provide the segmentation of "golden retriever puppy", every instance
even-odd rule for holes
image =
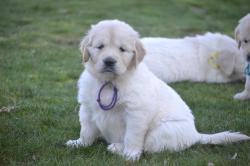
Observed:
[[[249,137],[239,133],[223,132],[215,134],[202,134],[197,131],[194,122],[194,118],[190,109],[176,92],[153,74],[142,61],[145,54],[145,51],[136,31],[126,23],[116,20],[108,20],[100,22],[92,27],[81,43],[81,50],[84,56],[85,69],[81,75],[78,84],[78,101],[80,105],[79,117],[81,126],[80,138],[76,140],[70,140],[65,144],[76,147],[83,146],[89,146],[99,137],[104,138],[109,144],[108,149],[110,152],[124,156],[127,160],[138,160],[143,152],[158,152],[163,150],[178,151],[185,149],[197,143],[206,144],[220,144],[245,140],[249,140]]]
[[[238,46],[241,52],[242,56],[245,59],[246,63],[245,73],[246,77],[245,88],[242,92],[238,93],[234,96],[234,99],[241,100],[250,99],[250,14],[248,14],[240,20],[238,25],[235,30],[235,35],[237,43],[238,41]]]
[[[228,36],[218,33],[209,33],[209,32],[203,35],[197,35],[193,37],[177,38],[173,39],[169,38],[152,38],[148,37],[141,40],[147,53],[143,61],[148,67],[156,76],[162,80],[167,83],[183,81],[199,82],[218,83],[225,83],[244,79],[244,60],[242,56],[240,56],[240,52],[237,47],[237,42],[233,39]]]

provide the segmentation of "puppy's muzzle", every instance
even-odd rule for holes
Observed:
[[[115,66],[117,62],[114,58],[110,57],[108,57],[104,59],[103,62],[104,65],[103,72],[110,72],[115,73]]]
[[[110,57],[108,57],[104,59],[103,62],[106,68],[107,67],[114,67],[117,61],[114,59]]]

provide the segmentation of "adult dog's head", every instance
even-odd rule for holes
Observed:
[[[238,41],[238,46],[241,51],[243,55],[246,59],[249,64],[250,62],[250,14],[249,14],[245,16],[240,20],[238,25],[235,30],[235,36],[237,43]]]
[[[81,42],[80,49],[83,55],[83,61],[84,59],[86,69],[97,78],[108,80],[113,79],[120,76],[124,74],[128,71],[133,70],[142,60],[145,54],[144,49],[139,39],[139,35],[132,27],[125,23],[117,20],[105,20],[93,25]]]

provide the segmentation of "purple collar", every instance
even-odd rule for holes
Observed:
[[[104,109],[102,110],[107,111],[113,108],[115,105],[117,101],[117,93],[118,91],[116,87],[110,82],[107,82],[103,84],[100,89],[98,93],[97,100],[98,103],[101,109]],[[112,101],[109,103],[111,104],[105,105],[101,102],[101,94],[104,88],[108,85],[109,85],[109,84],[113,86],[113,94]]]

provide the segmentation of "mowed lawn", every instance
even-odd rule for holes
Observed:
[[[250,162],[250,141],[231,145],[196,145],[184,151],[175,153],[165,152],[154,154],[143,154],[140,160],[135,163],[127,162],[122,158],[106,151],[107,145],[104,140],[99,140],[92,146],[87,148],[71,149],[64,146],[67,140],[79,137],[80,125],[78,121],[78,105],[76,101],[76,83],[80,73],[84,69],[81,63],[81,57],[78,47],[79,41],[91,25],[103,19],[118,19],[126,21],[136,29],[143,36],[180,37],[209,31],[220,32],[233,36],[234,28],[240,18],[250,11],[250,0],[226,0],[222,1],[214,0],[105,0],[64,0],[60,1],[44,0],[39,1],[29,0],[0,0],[0,109],[11,112],[0,112],[0,165],[100,165],[173,165],[180,166],[207,165],[212,163],[218,166],[224,165],[247,166]],[[200,132],[211,133],[228,130],[240,131],[250,136],[250,101],[233,101],[232,95],[243,89],[244,84],[240,82],[227,84],[213,84],[184,82],[170,85],[177,91],[192,109],[196,119],[196,126]]]

